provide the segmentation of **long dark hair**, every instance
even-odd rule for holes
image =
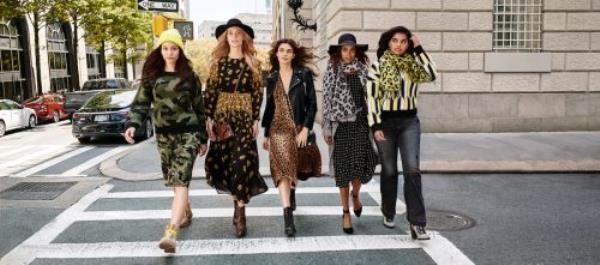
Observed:
[[[407,36],[409,44],[408,48],[406,53],[412,55],[414,51],[414,45],[411,39],[412,35],[411,31],[406,28],[407,27],[401,26],[396,26],[381,34],[378,44],[377,54],[377,58],[380,58],[383,54],[389,47],[389,43],[393,37],[397,33],[401,33]]]
[[[315,57],[310,50],[310,49],[299,45],[297,42],[291,39],[281,39],[274,42],[270,51],[269,52],[269,59],[271,67],[271,72],[280,69],[278,59],[276,54],[281,44],[287,44],[291,46],[293,50],[295,56],[291,63],[293,67],[297,66],[302,67],[306,67],[311,70],[312,74],[316,74],[308,65],[312,64]]]
[[[165,67],[166,63],[161,53],[161,49],[162,45],[160,45],[150,53],[147,57],[143,67],[142,74],[142,85],[151,84],[159,77],[165,74]],[[181,85],[187,82],[193,82],[194,72],[191,66],[191,62],[185,55],[182,49],[178,46],[179,52],[179,56],[176,62],[175,71],[175,75],[180,78],[180,82],[177,84],[176,89],[180,89]]]
[[[342,60],[341,55],[343,47],[344,46],[337,48],[335,51],[330,54],[330,60],[329,60],[333,67],[337,67],[338,65]],[[356,58],[357,58],[359,62],[361,62],[365,64],[368,64],[369,59],[364,50],[355,48],[356,54]]]

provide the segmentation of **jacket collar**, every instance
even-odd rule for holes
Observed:
[[[290,91],[296,86],[301,83],[302,83],[302,75],[303,71],[302,67],[295,66],[293,69],[293,73],[291,82],[290,87]],[[276,82],[279,77],[279,72],[280,71],[276,70],[269,74],[267,78],[271,79],[271,80]]]

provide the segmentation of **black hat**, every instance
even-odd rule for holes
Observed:
[[[220,35],[224,33],[227,29],[234,26],[239,27],[243,30],[253,39],[254,39],[254,33],[253,29],[249,26],[242,23],[242,21],[236,18],[231,18],[226,24],[220,25],[216,28],[215,35],[216,38],[219,38]]]
[[[357,44],[356,38],[353,34],[349,33],[346,33],[341,35],[338,39],[338,44],[336,45],[330,45],[328,51],[330,55],[336,52],[337,52],[338,49],[344,45],[350,45],[354,46],[357,50],[367,51],[368,49],[368,45],[366,44]]]

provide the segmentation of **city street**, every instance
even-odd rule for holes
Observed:
[[[131,147],[119,138],[102,138],[90,145],[81,145],[72,135],[70,121],[62,121],[57,123],[44,124],[28,130],[15,131],[8,134],[0,139],[0,177],[6,176],[21,177],[33,176],[54,177],[67,177],[86,176],[86,170],[92,168],[107,158]]]
[[[355,235],[346,235],[341,230],[341,207],[333,180],[328,177],[313,179],[301,184],[297,195],[299,207],[295,214],[298,232],[296,238],[289,239],[284,236],[279,198],[270,178],[265,178],[271,189],[252,200],[247,211],[249,232],[245,239],[236,239],[230,221],[233,211],[229,196],[218,194],[206,184],[204,178],[195,178],[190,191],[194,217],[192,226],[181,232],[177,255],[166,255],[156,247],[169,216],[171,193],[160,180],[134,182],[108,178],[99,171],[99,163],[120,152],[136,146],[125,145],[121,139],[104,139],[89,145],[80,145],[70,134],[70,124],[62,123],[41,126],[33,130],[14,132],[0,139],[3,151],[12,155],[2,156],[2,163],[14,165],[3,169],[6,177],[0,178],[2,191],[22,181],[72,183],[64,193],[53,200],[20,200],[0,199],[0,238],[4,239],[0,245],[0,264],[335,264],[595,264],[600,257],[596,250],[600,227],[594,220],[600,219],[600,212],[596,210],[600,202],[600,174],[425,174],[423,178],[425,198],[430,217],[431,241],[415,242],[408,236],[403,198],[400,192],[397,210],[396,228],[392,230],[383,227],[379,206],[379,176],[361,190],[361,199],[365,208],[360,218],[353,217]],[[46,148],[23,148],[43,144]],[[28,164],[14,163],[14,159],[21,159]]]

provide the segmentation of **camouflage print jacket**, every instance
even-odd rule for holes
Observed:
[[[166,74],[156,79],[155,82],[148,82],[140,87],[131,106],[130,119],[126,127],[132,127],[139,128],[143,123],[151,109],[152,111],[152,117],[155,127],[156,133],[169,133],[200,132],[202,144],[207,142],[207,136],[205,128],[205,113],[200,79],[195,75],[193,84],[183,84],[176,91],[175,88],[181,79],[172,73],[164,73]]]

